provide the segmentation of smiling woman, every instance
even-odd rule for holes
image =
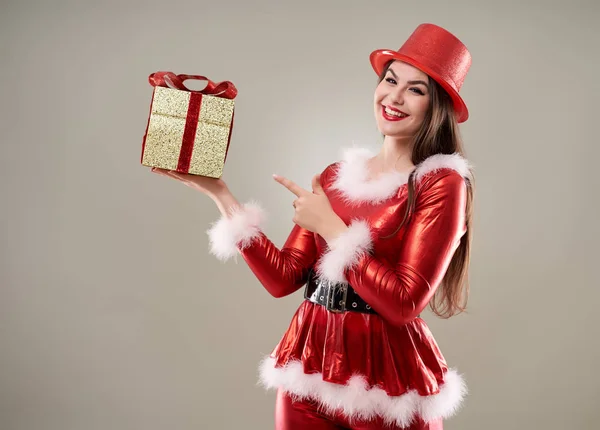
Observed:
[[[224,261],[240,253],[256,277],[273,297],[284,297],[304,287],[304,297],[279,343],[260,366],[260,378],[265,387],[277,389],[276,428],[280,430],[313,429],[442,429],[442,420],[456,413],[467,391],[461,374],[449,367],[420,313],[429,305],[439,316],[450,317],[464,309],[468,291],[467,276],[470,251],[473,180],[469,163],[464,157],[457,124],[468,119],[467,107],[458,93],[472,61],[467,48],[448,31],[432,24],[420,25],[398,51],[376,50],[369,59],[379,79],[374,95],[374,110],[377,126],[385,138],[379,154],[355,147],[314,177],[311,190],[305,190],[285,177],[273,176],[294,195],[294,226],[284,245],[279,249],[263,232],[264,212],[258,203],[239,204],[223,181],[153,169],[158,173],[178,179],[213,198],[223,215],[208,231],[212,253]]]
[[[415,67],[403,62],[391,60],[386,67],[381,80],[375,91],[375,115],[379,129],[384,135],[409,138],[415,135],[421,126],[429,109],[431,97],[427,75]]]

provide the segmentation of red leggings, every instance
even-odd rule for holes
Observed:
[[[280,390],[277,394],[275,418],[275,430],[302,430],[306,429],[315,430],[374,430],[378,429],[399,430],[402,428],[395,426],[385,426],[381,419],[365,422],[356,422],[350,425],[347,419],[341,414],[327,415],[317,410],[316,402],[306,401],[292,401],[291,397]],[[419,419],[414,421],[411,426],[401,430],[443,430],[443,425],[442,420],[426,423]]]

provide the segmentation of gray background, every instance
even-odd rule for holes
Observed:
[[[311,176],[339,157],[342,147],[381,144],[371,108],[376,79],[367,59],[376,48],[398,48],[420,22],[434,22],[457,34],[470,48],[474,62],[462,91],[472,115],[462,127],[468,157],[475,166],[477,186],[469,313],[447,320],[425,316],[449,363],[466,376],[471,392],[460,415],[446,422],[446,429],[596,429],[599,418],[598,278],[591,266],[598,263],[598,179],[592,174],[597,162],[599,7],[594,1],[385,1],[253,2],[2,1],[0,10],[1,100],[0,108],[1,164],[0,428],[4,430],[272,429],[274,394],[257,386],[257,362],[275,346],[301,299],[301,292],[283,299],[272,299],[241,260],[222,264],[209,254],[206,229],[219,215],[211,200],[175,181],[152,174],[138,162],[152,92],[146,77],[157,70],[206,75],[215,80],[232,80],[238,87],[236,122],[224,178],[239,200],[258,199],[271,214],[266,234],[280,246],[292,227],[292,195],[270,178],[277,172],[309,188]]]

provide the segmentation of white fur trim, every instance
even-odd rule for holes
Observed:
[[[419,181],[427,174],[443,168],[447,168],[455,170],[462,176],[468,179],[471,175],[470,169],[472,167],[468,161],[458,153],[452,154],[436,154],[427,158],[417,166],[415,180]]]
[[[341,283],[346,283],[345,270],[355,265],[363,254],[369,252],[372,248],[372,241],[370,228],[367,222],[363,220],[353,220],[345,232],[328,244],[328,249],[320,258],[315,270],[320,279]]]
[[[368,171],[367,164],[368,160],[377,154],[369,148],[352,147],[344,149],[342,158],[337,167],[336,176],[330,188],[340,191],[347,204],[362,204],[366,203],[375,204],[381,203],[394,195],[400,187],[408,182],[409,174],[393,171],[384,173],[372,180],[368,180]],[[427,174],[443,168],[449,168],[455,170],[464,177],[470,177],[471,164],[457,152],[453,154],[436,154],[427,158],[415,168],[416,172],[415,182],[419,181]]]
[[[346,203],[354,203],[358,204],[365,203],[377,204],[391,197],[398,189],[402,185],[408,181],[408,175],[394,171],[381,174],[380,176],[373,180],[367,180],[368,175],[367,160],[375,155],[370,149],[354,147],[345,150],[343,154],[343,158],[338,167],[335,180],[332,184],[332,189],[341,191],[343,195],[346,199]]]
[[[299,399],[315,398],[328,413],[342,412],[351,419],[368,420],[378,415],[388,423],[407,428],[417,414],[425,421],[448,418],[458,411],[467,392],[466,385],[461,375],[452,369],[445,374],[444,383],[437,394],[422,396],[413,390],[399,396],[390,396],[382,389],[378,387],[369,388],[365,378],[360,375],[353,376],[345,386],[323,381],[321,373],[305,374],[301,362],[293,361],[280,368],[275,368],[275,359],[268,357],[262,361],[259,370],[260,382],[268,389],[276,389],[280,388]]]
[[[468,390],[465,382],[462,376],[455,371],[451,369],[444,376],[444,384],[438,394],[427,397],[421,401],[419,413],[425,422],[436,419],[441,416],[447,418],[457,413],[461,405],[463,399],[466,395]]]
[[[255,201],[244,204],[232,211],[229,217],[222,216],[207,232],[210,243],[210,252],[220,260],[225,261],[232,257],[237,255],[239,249],[243,249],[249,246],[254,238],[260,235],[262,225],[266,217],[266,214],[262,207]]]

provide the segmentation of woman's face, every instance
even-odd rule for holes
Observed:
[[[374,98],[375,116],[379,130],[383,135],[393,137],[413,137],[419,129],[425,117],[429,105],[430,97],[429,80],[428,75],[416,68],[406,63],[399,61],[394,61],[386,72],[384,77],[375,90]]]

